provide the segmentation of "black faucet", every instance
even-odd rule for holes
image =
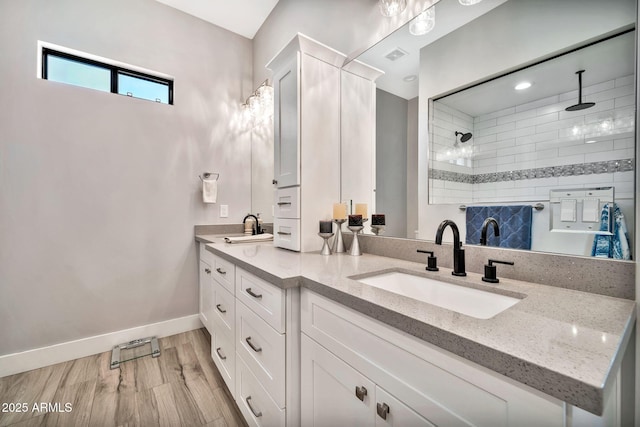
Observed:
[[[496,219],[492,217],[488,217],[484,222],[482,226],[481,232],[480,245],[487,245],[487,230],[490,223],[494,224],[493,225],[494,235],[499,238],[500,234],[499,227],[498,223]]]
[[[444,220],[439,226],[436,234],[435,243],[441,246],[442,242],[442,236],[444,231],[447,226],[450,226],[452,230],[454,238],[453,259],[454,268],[452,274],[456,276],[466,276],[464,250],[461,246],[459,231],[457,225],[451,220]]]
[[[257,216],[256,216],[252,214],[248,214],[244,217],[243,222],[244,225],[249,217],[253,217],[255,221],[255,227],[252,228],[252,235],[261,234],[263,233],[263,230],[262,230],[259,222]]]

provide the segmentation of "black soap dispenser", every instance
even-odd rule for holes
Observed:
[[[499,283],[499,279],[497,277],[497,267],[492,263],[497,263],[509,265],[514,265],[514,262],[508,261],[504,261],[488,259],[488,264],[484,264],[484,275],[482,278],[483,281],[491,283]]]

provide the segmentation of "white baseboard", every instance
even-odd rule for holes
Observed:
[[[111,350],[113,346],[139,338],[152,336],[163,337],[201,328],[202,324],[198,315],[192,315],[137,327],[99,335],[17,353],[0,356],[0,378],[6,376],[46,366],[100,353]]]

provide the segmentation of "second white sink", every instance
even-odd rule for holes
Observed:
[[[412,298],[479,319],[488,319],[494,316],[519,302],[520,299],[508,296],[453,284],[429,278],[401,272],[388,272],[358,279],[357,281],[401,295]]]

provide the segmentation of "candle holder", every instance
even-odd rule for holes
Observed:
[[[353,239],[349,252],[350,255],[354,256],[358,256],[362,255],[362,251],[361,253],[358,237],[358,234],[362,231],[364,227],[362,226],[348,226],[348,228],[353,234]]]
[[[330,233],[318,233],[318,237],[319,235],[324,241],[323,240],[323,245],[321,251],[321,255],[331,255],[332,253],[331,249],[328,242],[328,239],[332,237],[335,234],[332,232]]]
[[[337,253],[342,253],[346,252],[341,229],[343,223],[345,223],[347,219],[333,219],[333,221],[337,226],[337,230],[335,234],[336,236],[333,242],[332,248],[332,252]]]
[[[385,229],[385,225],[378,225],[372,224],[371,227],[372,231],[376,236],[381,235],[383,234]]]

